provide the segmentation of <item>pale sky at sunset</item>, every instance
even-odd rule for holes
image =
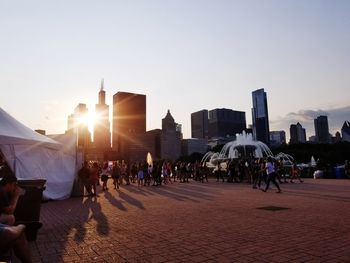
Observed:
[[[112,108],[112,95],[119,91],[135,92],[147,95],[147,129],[161,128],[161,121],[169,108],[175,120],[182,125],[185,139],[190,137],[190,113],[203,109],[228,108],[246,112],[247,125],[251,123],[251,92],[262,87],[267,91],[270,120],[270,130],[285,130],[289,138],[289,125],[298,121],[307,129],[307,136],[314,135],[313,118],[321,114],[327,114],[332,134],[341,128],[344,121],[350,118],[350,1],[332,0],[323,1],[305,0],[256,0],[232,1],[214,0],[159,0],[129,1],[103,0],[17,1],[0,1],[0,107],[32,129],[45,129],[48,134],[64,132],[67,128],[67,116],[72,113],[78,103],[86,103],[91,110],[97,102],[101,79],[104,78],[107,102]]]

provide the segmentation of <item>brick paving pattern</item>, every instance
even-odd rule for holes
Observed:
[[[320,180],[306,179],[303,184],[282,184],[282,194],[278,194],[271,188],[266,194],[259,190],[253,190],[251,185],[243,183],[239,184],[219,183],[211,179],[209,183],[192,182],[188,183],[176,183],[159,187],[143,187],[139,189],[136,185],[122,186],[120,190],[113,190],[110,184],[109,191],[99,193],[99,198],[71,198],[67,200],[43,203],[41,207],[41,220],[44,225],[40,230],[36,241],[31,243],[34,262],[173,262],[350,262],[350,180]],[[268,206],[280,207],[289,209],[274,211],[259,209]]]

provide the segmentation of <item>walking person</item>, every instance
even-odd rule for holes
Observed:
[[[140,162],[138,166],[137,179],[137,181],[138,187],[143,186],[144,182],[144,168],[142,163]]]
[[[103,191],[108,190],[107,184],[109,177],[109,169],[108,162],[105,162],[101,172],[102,189]]]
[[[145,174],[145,186],[148,185],[146,186],[150,186],[152,177],[153,169],[153,168],[152,164],[147,164],[147,170]]]
[[[131,170],[130,168],[131,174],[131,179],[132,183],[135,183],[135,178],[137,179],[138,174],[138,170],[137,163],[133,163],[131,166]]]
[[[162,166],[162,170],[163,180],[164,184],[167,184],[168,182],[168,174],[166,162],[164,161],[163,165]]]
[[[277,171],[279,175],[279,177],[284,179],[283,181],[284,183],[288,183],[287,179],[286,178],[286,173],[284,165],[284,161],[282,157],[281,156],[278,163],[278,167]]]
[[[222,178],[222,182],[224,182],[224,178],[223,173],[224,173],[223,169],[221,165],[221,162],[219,161],[216,166],[214,170],[216,175],[217,180],[215,181],[218,182],[219,182],[220,178]]]
[[[276,174],[275,170],[274,163],[271,157],[269,156],[267,159],[267,161],[264,170],[266,171],[267,175],[267,180],[265,189],[261,190],[266,193],[269,187],[271,181],[278,189],[277,193],[281,193],[281,190],[279,185],[276,180]]]
[[[155,177],[156,186],[160,186],[162,183],[162,166],[163,166],[161,161],[159,161],[155,167],[154,171]]]
[[[297,165],[295,160],[293,160],[292,171],[291,180],[290,178],[290,183],[294,183],[293,180],[294,179],[298,179],[300,183],[303,183],[303,181],[300,177],[300,171]]]
[[[200,179],[202,183],[203,183],[205,179],[207,183],[208,181],[208,172],[206,167],[204,163],[203,165],[200,165],[199,169],[200,169],[199,171],[200,175]]]
[[[158,184],[158,162],[154,162],[152,168],[151,175],[153,179],[153,182],[152,186],[157,186]]]
[[[113,181],[114,189],[119,189],[120,170],[119,164],[118,162],[114,162],[113,164],[112,173],[112,177]]]
[[[98,163],[96,162],[94,162],[91,169],[90,176],[91,191],[93,196],[97,196],[97,189],[96,191],[98,180],[99,182],[99,170]]]
[[[256,177],[253,185],[253,189],[256,189],[258,187],[260,190],[261,184],[262,179],[265,183],[266,185],[266,171],[264,169],[265,165],[264,160],[263,158],[260,158],[256,160],[255,169]]]
[[[126,182],[126,185],[130,185],[130,181],[128,167],[127,163],[123,160],[122,159],[121,170],[121,174],[122,180],[123,178]]]
[[[84,161],[82,168],[78,171],[78,175],[85,189],[89,196],[90,194],[91,196],[91,192],[90,175],[90,169],[87,161]]]
[[[173,184],[171,180],[172,172],[172,165],[170,161],[169,160],[166,164],[166,166],[167,178],[170,183]]]
[[[345,176],[350,179],[350,165],[348,160],[345,160],[344,167]]]

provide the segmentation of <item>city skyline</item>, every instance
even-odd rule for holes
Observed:
[[[164,2],[160,1],[125,3],[106,0],[103,5],[93,1],[88,3],[84,1],[49,3],[45,1],[3,3],[0,12],[0,31],[5,41],[0,42],[0,77],[2,81],[0,104],[3,109],[32,129],[44,129],[49,133],[63,133],[67,128],[67,117],[79,103],[85,103],[90,111],[95,108],[101,78],[105,79],[106,102],[111,108],[113,95],[120,91],[145,94],[147,98],[147,130],[161,127],[161,120],[169,108],[176,122],[182,125],[184,138],[191,138],[191,113],[205,109],[226,108],[246,112],[247,125],[252,124],[250,111],[252,107],[251,92],[264,87],[268,97],[270,131],[284,130],[289,139],[289,124],[300,122],[305,129],[308,137],[315,135],[313,120],[319,115],[328,115],[329,131],[334,135],[350,117],[348,86],[350,82],[350,20],[349,15],[350,3],[345,1],[309,1],[305,2],[285,1],[193,1]]]

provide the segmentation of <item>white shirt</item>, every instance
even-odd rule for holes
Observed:
[[[266,165],[266,171],[268,175],[274,172],[275,172],[274,164],[271,162],[267,162]]]

